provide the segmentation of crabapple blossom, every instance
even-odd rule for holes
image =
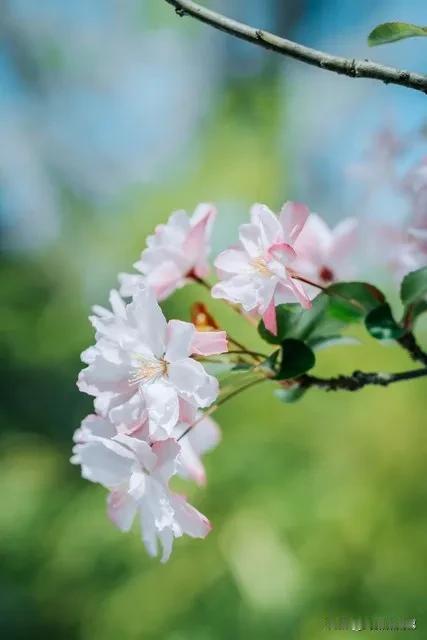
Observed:
[[[172,436],[177,440],[194,422],[194,425],[183,438],[179,440],[180,449],[177,459],[176,473],[183,478],[194,480],[198,484],[203,486],[206,482],[206,473],[201,456],[214,448],[220,440],[221,436],[220,430],[216,422],[208,416],[203,417],[199,410],[186,416],[187,422],[180,422],[173,428]],[[120,433],[111,421],[96,414],[90,414],[82,422],[80,427],[75,431],[73,439],[76,444],[82,444],[89,441],[94,437],[112,438]],[[152,444],[157,440],[150,437],[148,421],[134,424],[125,434]],[[76,454],[72,459],[73,463],[80,464],[80,458]],[[160,430],[155,436],[161,439],[167,439]],[[87,478],[87,470],[82,468],[82,476]]]
[[[119,273],[120,289],[121,294],[126,297],[133,296],[140,286],[147,285],[153,289],[158,300],[163,300],[176,290],[186,284],[191,276],[202,278],[206,276],[210,269],[207,260],[209,250],[209,241],[213,222],[216,215],[216,209],[211,204],[199,204],[190,218],[184,210],[173,212],[167,223],[159,225],[155,228],[155,233],[147,238],[147,248],[142,251],[140,259],[133,265],[140,274]]]
[[[109,437],[86,433],[83,441],[78,441],[73,450],[72,463],[81,465],[83,477],[93,482],[101,484],[110,491],[108,498],[108,514],[115,525],[123,531],[129,531],[136,516],[139,516],[143,541],[150,555],[157,555],[159,541],[162,548],[161,562],[165,562],[170,555],[174,538],[187,534],[192,537],[204,538],[211,529],[209,521],[198,511],[186,502],[185,498],[171,491],[168,485],[177,468],[180,445],[173,439],[154,442],[151,446],[145,441],[123,434],[119,434]],[[101,430],[105,428],[105,423],[96,426]],[[96,416],[91,422],[92,430],[96,421]]]
[[[305,308],[310,308],[311,302],[301,282],[297,278],[293,266],[297,257],[294,247],[296,241],[303,228],[309,213],[307,207],[299,203],[289,202],[283,206],[278,218],[266,205],[256,204],[252,206],[250,223],[239,225],[239,245],[223,251],[214,262],[221,281],[212,287],[212,296],[242,305],[245,312],[256,312],[261,315],[267,328],[274,333],[277,333],[275,308],[278,304],[297,300]]]
[[[354,269],[354,261],[350,260],[351,252],[357,242],[358,222],[356,218],[347,218],[338,223],[332,230],[318,214],[311,213],[306,222],[294,245],[297,256],[294,267],[298,273],[322,285],[327,285],[337,280],[345,280],[352,277]],[[313,291],[314,295],[319,291]]]
[[[130,426],[148,421],[151,436],[160,428],[167,436],[171,434],[182,413],[194,413],[195,408],[205,408],[212,404],[218,395],[218,381],[208,374],[201,363],[191,357],[191,355],[212,355],[227,351],[226,333],[221,331],[198,332],[191,323],[175,320],[167,322],[150,288],[141,288],[135,295],[132,302],[126,305],[116,291],[110,292],[112,311],[97,307],[90,319],[96,331],[96,344],[83,352],[81,358],[88,366],[80,372],[77,383],[80,390],[95,397],[95,409],[101,415],[110,419],[124,433]]]

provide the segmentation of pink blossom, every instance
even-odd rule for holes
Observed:
[[[403,182],[403,186],[404,190],[409,197],[411,206],[411,214],[410,225],[417,228],[427,229],[427,158],[425,158],[408,173]]]
[[[396,281],[400,282],[405,275],[410,272],[419,269],[427,264],[427,234],[424,230],[418,229],[414,229],[402,230],[396,227],[383,225],[376,230],[376,235],[381,244],[381,263],[386,265],[391,271]]]
[[[301,204],[290,202],[284,205],[278,217],[265,205],[257,204],[251,208],[251,223],[239,226],[239,245],[222,252],[216,259],[215,264],[221,281],[212,288],[213,298],[222,298],[241,305],[245,312],[256,312],[261,315],[268,329],[274,333],[277,333],[275,308],[278,304],[297,300],[305,308],[310,308],[311,302],[293,268],[297,256],[294,249],[295,243],[304,226],[309,213],[308,208]]]
[[[208,204],[199,204],[190,218],[186,212],[181,210],[172,213],[167,223],[158,225],[154,234],[147,238],[147,248],[142,251],[140,258],[134,265],[135,269],[142,275],[121,273],[119,277],[121,294],[126,297],[133,296],[140,286],[148,285],[153,289],[158,300],[163,300],[176,290],[186,284],[192,275],[201,278],[205,277],[209,271],[207,259],[209,252],[209,243],[212,226],[216,213],[215,207]]]
[[[356,245],[358,232],[358,221],[354,218],[347,218],[343,220],[332,229],[326,223],[319,215],[311,212],[302,231],[295,242],[294,247],[297,256],[294,267],[298,273],[311,280],[322,285],[327,285],[338,280],[345,280],[353,277],[355,260],[352,251]],[[313,291],[314,296],[317,291]]]
[[[123,531],[129,531],[137,514],[139,518],[143,540],[150,555],[157,555],[159,541],[162,548],[161,562],[165,562],[170,555],[174,538],[187,534],[192,537],[205,537],[211,528],[209,521],[183,498],[169,489],[170,478],[176,473],[181,447],[174,439],[167,439],[150,445],[144,441],[124,434],[102,436],[86,432],[82,442],[79,438],[73,449],[72,463],[81,465],[83,477],[93,482],[101,484],[109,490],[108,507],[109,516],[116,526]],[[102,431],[106,426],[105,422],[96,425],[101,419],[93,416],[90,427]]]
[[[83,352],[82,359],[88,366],[79,373],[78,389],[95,397],[95,408],[100,415],[109,418],[122,432],[138,423],[142,424],[148,419],[151,436],[160,428],[169,436],[185,410],[192,412],[197,408],[207,408],[218,396],[218,381],[206,372],[202,364],[190,356],[195,353],[205,355],[224,352],[228,349],[225,332],[205,332],[202,337],[192,324],[176,320],[167,322],[151,290],[142,287],[136,294],[132,302],[126,305],[117,292],[113,291],[110,296],[112,311],[97,307],[90,319],[96,331],[96,344]]]

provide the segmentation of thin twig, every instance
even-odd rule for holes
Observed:
[[[311,387],[317,387],[329,391],[343,390],[352,391],[356,391],[368,385],[385,386],[398,382],[417,378],[427,376],[427,367],[410,371],[395,373],[372,373],[357,371],[348,376],[342,375],[330,378],[321,378],[307,374],[302,375],[298,380],[301,387],[307,389]]]
[[[198,424],[205,418],[210,415],[229,400],[236,396],[242,392],[256,385],[269,379],[268,377],[262,377],[251,381],[246,384],[241,386],[219,400],[208,409],[194,422],[188,426],[185,430],[177,439],[178,442],[184,437]]]
[[[178,15],[183,16],[188,15],[217,29],[262,47],[292,58],[313,66],[353,78],[369,78],[392,84],[400,85],[411,89],[427,93],[427,76],[379,64],[366,59],[353,59],[332,55],[294,42],[280,37],[267,31],[255,28],[227,17],[219,13],[210,10],[190,0],[165,0],[175,8]]]
[[[268,359],[268,355],[259,352],[243,349],[245,350],[229,350],[223,354],[220,355],[228,355],[230,354],[235,355],[233,354],[249,355],[258,358]]]

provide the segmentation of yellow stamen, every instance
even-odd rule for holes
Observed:
[[[271,275],[271,272],[265,259],[261,257],[258,257],[251,260],[251,262],[252,266],[263,275]]]
[[[167,375],[167,371],[168,363],[164,360],[151,360],[140,358],[141,362],[141,366],[137,367],[134,374],[130,377],[129,382],[131,384],[142,384],[151,382],[164,375]]]

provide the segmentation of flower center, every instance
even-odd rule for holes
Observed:
[[[255,269],[257,271],[263,275],[271,275],[271,272],[269,268],[266,260],[262,257],[258,257],[251,260],[251,264]]]
[[[129,384],[143,384],[152,382],[162,376],[167,374],[168,366],[168,362],[163,359],[158,360],[154,359],[149,359],[139,356],[138,359],[142,363],[135,368],[133,375],[129,379]]]
[[[323,266],[319,271],[319,276],[322,281],[328,283],[333,281],[334,279],[334,274],[332,270],[328,267],[327,266]]]

